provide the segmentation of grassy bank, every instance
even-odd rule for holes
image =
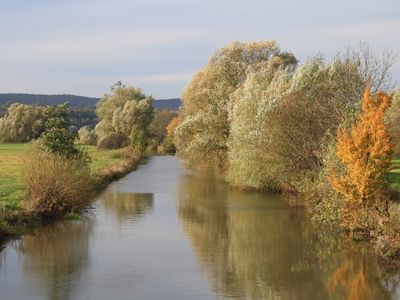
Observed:
[[[393,168],[387,176],[391,187],[391,189],[395,190],[400,191],[400,156],[399,156],[394,159],[393,162]]]
[[[24,201],[26,193],[21,180],[20,167],[22,156],[29,149],[29,144],[0,144],[0,240],[8,235],[20,234],[32,227],[37,226],[40,222],[24,210]],[[84,146],[83,148],[88,154],[91,159],[91,169],[96,183],[96,187],[99,191],[103,188],[110,182],[121,177],[127,173],[135,169],[141,158],[125,149],[113,150],[99,150],[94,146]]]

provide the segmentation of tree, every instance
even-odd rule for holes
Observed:
[[[145,151],[146,147],[146,139],[145,134],[143,129],[135,127],[133,127],[131,133],[131,142],[133,149],[137,151],[138,153],[142,153]]]
[[[247,76],[247,72],[250,67],[259,65],[270,60],[274,60],[276,68],[280,66],[295,66],[297,62],[296,58],[290,53],[282,52],[275,41],[258,41],[260,42],[245,43],[235,42],[216,51],[206,66],[195,75],[182,94],[183,107],[182,114],[182,121],[176,131],[176,143],[178,154],[189,165],[208,163],[218,166],[227,166],[228,145],[227,144],[230,131],[230,122],[228,118],[228,113],[232,100],[232,95],[243,83]]]
[[[228,181],[237,186],[261,189],[270,189],[281,188],[305,194],[311,192],[310,188],[315,191],[316,181],[324,171],[326,150],[335,140],[335,134],[338,128],[355,120],[360,109],[360,101],[368,78],[372,78],[373,87],[388,87],[387,69],[391,62],[389,58],[380,60],[364,49],[340,53],[328,64],[321,55],[309,59],[294,70],[283,65],[276,69],[273,59],[248,68],[246,80],[233,94],[229,111],[230,129],[228,141],[228,158],[229,164],[227,176]],[[380,75],[371,76],[376,72]],[[310,199],[309,194],[305,198]]]
[[[167,127],[170,122],[177,116],[177,112],[165,109],[161,109],[163,110],[156,110],[153,119],[149,125],[148,129],[149,137],[155,140],[155,142],[158,146],[168,135],[167,131]]]
[[[46,119],[43,113],[43,107],[39,106],[33,106],[24,104],[14,103],[8,107],[6,115],[2,118],[0,118],[0,142],[29,142],[30,140],[38,138],[44,130]]]
[[[334,170],[330,171],[329,179],[334,189],[343,196],[345,202],[343,210],[344,216],[344,222],[351,227],[357,226],[357,217],[360,213],[359,210],[374,209],[381,211],[386,209],[386,205],[384,205],[384,193],[386,184],[384,175],[390,170],[393,147],[390,136],[384,122],[384,118],[385,112],[390,105],[391,99],[384,93],[378,92],[376,97],[371,96],[370,86],[366,87],[362,101],[362,105],[357,124],[353,124],[351,130],[343,129],[338,131],[337,138],[337,156],[345,166],[345,172],[341,174]]]
[[[99,142],[112,133],[120,133],[130,137],[134,127],[144,131],[147,135],[147,128],[153,118],[153,106],[152,108],[153,98],[150,96],[145,96],[139,88],[131,87],[126,87],[119,82],[113,86],[111,95],[105,95],[97,105],[96,112],[100,120],[95,129]]]
[[[80,128],[78,132],[78,143],[84,145],[96,145],[97,143],[97,138],[96,134],[94,130],[88,126],[83,126],[85,127]]]
[[[77,134],[69,131],[69,107],[68,103],[63,103],[65,104],[59,105],[46,107],[43,112],[43,113],[47,120],[45,125],[45,129],[44,133],[40,136],[40,140],[42,144],[48,151],[70,158],[79,157],[81,153],[78,148],[75,147],[74,142],[76,138]]]

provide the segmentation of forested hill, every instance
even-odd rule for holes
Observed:
[[[51,105],[60,104],[65,102],[69,102],[72,108],[94,108],[99,99],[98,98],[94,98],[82,96],[70,95],[63,94],[61,95],[51,95],[31,94],[9,93],[0,94],[0,105],[4,105],[8,103],[15,103],[32,104]],[[154,101],[154,108],[177,110],[181,105],[181,100],[178,98],[174,98],[172,99],[162,99]]]

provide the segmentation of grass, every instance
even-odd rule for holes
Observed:
[[[25,193],[24,188],[20,179],[20,173],[19,169],[20,159],[22,155],[27,149],[27,145],[21,144],[0,144],[0,209],[5,210],[15,210],[19,209]]]
[[[393,160],[393,168],[387,176],[387,178],[389,182],[392,189],[396,190],[400,190],[400,155]]]
[[[0,236],[2,229],[2,220],[18,217],[22,213],[23,215],[23,203],[25,196],[25,189],[21,181],[20,170],[20,166],[23,155],[29,148],[29,144],[0,144]],[[91,167],[93,174],[103,176],[104,171],[109,171],[111,174],[117,166],[125,166],[126,164],[127,158],[122,149],[112,150],[97,150],[96,146],[81,146],[82,149],[87,152],[91,160]],[[130,170],[128,167],[123,168],[119,167],[118,172],[118,177]]]
[[[111,150],[97,150],[97,146],[81,146],[80,148],[86,152],[87,152],[90,157],[92,161],[91,164],[91,168],[93,172],[96,172],[102,169],[104,169],[120,163],[124,160],[123,150],[119,149]]]

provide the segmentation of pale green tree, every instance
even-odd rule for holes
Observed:
[[[230,109],[229,119],[231,124],[230,135],[228,144],[229,148],[228,159],[229,157],[229,166],[227,179],[231,184],[242,187],[259,188],[277,188],[276,176],[278,164],[276,157],[271,150],[273,146],[271,138],[271,124],[270,124],[271,115],[276,107],[287,92],[290,84],[289,80],[292,70],[284,68],[277,69],[273,66],[273,62],[268,62],[260,68],[253,68],[249,70],[247,78],[242,87],[237,90],[233,96],[234,102]]]
[[[290,53],[282,52],[275,41],[258,41],[260,42],[245,43],[235,42],[216,51],[206,66],[195,75],[182,94],[183,107],[182,114],[183,119],[175,133],[176,144],[179,156],[183,158],[188,165],[195,165],[205,163],[209,163],[219,166],[227,166],[228,141],[230,126],[228,114],[232,99],[232,95],[246,80],[248,69],[273,59],[278,69],[281,65],[294,66],[297,62],[296,58]]]
[[[40,136],[45,128],[46,118],[43,114],[43,107],[16,103],[12,103],[8,108],[5,116],[0,119],[0,141],[5,142],[27,142]]]
[[[96,134],[99,142],[106,137],[114,133],[120,133],[130,137],[133,127],[142,130],[147,134],[147,128],[153,117],[153,109],[152,105],[153,99],[151,96],[147,96],[138,88],[124,86],[120,81],[112,87],[110,95],[106,95],[101,99],[96,108],[96,112],[100,120],[95,129]]]
[[[96,134],[94,130],[88,126],[83,126],[85,127],[81,127],[78,131],[78,138],[77,142],[78,144],[87,145],[96,145],[97,143],[97,138]]]

